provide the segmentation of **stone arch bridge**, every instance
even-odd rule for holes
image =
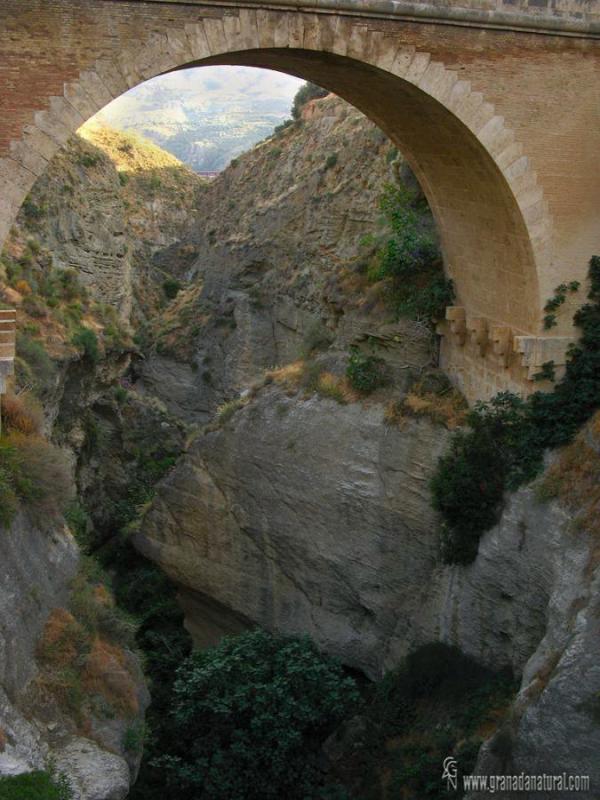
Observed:
[[[27,193],[54,154],[87,119],[120,94],[153,76],[192,65],[236,64],[273,68],[311,80],[339,94],[377,123],[399,147],[420,179],[439,226],[447,269],[456,286],[457,300],[440,326],[443,362],[470,397],[485,397],[504,387],[529,392],[533,374],[549,359],[561,364],[573,333],[570,309],[565,307],[552,331],[543,330],[543,306],[559,283],[584,279],[589,256],[600,251],[600,0],[412,0],[276,0],[237,2],[226,0],[0,0],[0,245]]]

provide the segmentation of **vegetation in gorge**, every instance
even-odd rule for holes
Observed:
[[[388,300],[395,314],[430,323],[434,320],[442,318],[446,306],[452,303],[454,296],[452,281],[446,278],[441,257],[433,229],[427,222],[428,214],[426,200],[404,185],[388,184],[381,199],[381,207],[392,234],[371,264],[368,274],[371,282],[384,281],[387,288]]]
[[[106,582],[106,577],[93,559],[87,558],[73,583],[68,608],[57,608],[52,610],[39,643],[37,655],[41,670],[34,682],[39,704],[43,705],[50,697],[83,728],[91,718],[110,719],[117,714],[133,720],[139,712],[138,689],[139,678],[128,652],[134,645],[135,623],[116,605]]]
[[[460,790],[450,794],[441,776],[442,763],[448,755],[456,759],[460,775],[472,773],[480,745],[506,716],[517,685],[508,671],[495,672],[480,665],[455,648],[439,643],[426,645],[408,656],[399,668],[389,673],[374,688],[360,717],[343,725],[336,735],[338,757],[334,763],[334,772],[351,790],[351,796],[366,800],[379,800],[383,797],[401,797],[407,800],[439,799],[463,796]]]
[[[7,395],[2,398],[0,409],[2,421],[2,434],[0,438],[0,524],[8,526],[18,509],[26,505],[29,514],[39,525],[46,525],[60,516],[72,496],[72,484],[68,460],[63,452],[48,441],[41,433],[42,414],[34,401],[26,396]]]
[[[170,786],[181,800],[230,800],[235,797],[247,800],[291,800],[334,796],[323,788],[319,759],[321,745],[339,723],[356,708],[359,696],[354,680],[346,675],[338,663],[320,653],[310,641],[275,637],[265,632],[257,630],[223,640],[221,644],[207,651],[194,653],[179,669],[174,687],[172,717],[176,725],[176,735],[157,764],[166,771]]]
[[[191,641],[183,626],[183,615],[176,599],[176,590],[159,568],[141,556],[133,547],[131,539],[144,509],[154,495],[156,484],[171,468],[179,455],[182,433],[160,408],[117,385],[109,406],[118,408],[115,429],[103,428],[99,421],[108,416],[105,402],[89,410],[86,447],[95,461],[110,465],[111,476],[97,477],[106,494],[100,497],[84,494],[69,512],[69,523],[78,530],[78,539],[95,549],[96,557],[109,576],[117,605],[125,614],[124,620],[129,622],[134,645],[143,658],[145,675],[151,692],[151,704],[147,711],[144,726],[132,721],[123,743],[126,749],[136,754],[143,752],[143,762],[139,777],[129,794],[131,800],[164,800],[167,790],[163,771],[153,768],[151,763],[178,734],[168,714],[171,701],[171,690],[177,668],[190,652]],[[91,536],[87,531],[91,524],[95,529]]]
[[[177,669],[189,654],[191,649],[191,640],[183,625],[183,615],[176,598],[176,590],[159,568],[139,555],[128,540],[122,537],[103,553],[103,558],[112,572],[116,600],[136,621],[136,645],[143,655],[145,672],[151,694],[151,703],[147,711],[144,729],[131,729],[125,745],[135,753],[144,752],[139,778],[129,793],[130,800],[164,800],[170,796],[165,771],[154,763],[180,735],[177,725],[170,715],[172,703],[172,689]]]
[[[65,778],[60,776],[53,776],[47,771],[36,771],[15,776],[0,776],[0,799],[5,800],[72,800],[73,794]]]
[[[365,394],[369,394],[386,383],[387,378],[385,370],[385,363],[380,359],[374,356],[362,353],[358,348],[354,347],[351,351],[348,366],[346,371],[346,375],[353,389]]]
[[[468,563],[476,557],[480,536],[496,523],[501,513],[504,493],[529,481],[542,469],[544,450],[569,443],[579,429],[600,406],[600,256],[593,256],[590,262],[588,302],[576,312],[574,320],[581,333],[579,342],[570,349],[564,377],[551,392],[536,392],[525,401],[509,393],[502,393],[488,403],[479,403],[467,418],[468,430],[457,433],[453,439],[449,453],[441,459],[432,482],[433,504],[442,515],[442,545],[444,559],[451,563]]]

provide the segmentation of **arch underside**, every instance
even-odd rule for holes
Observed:
[[[438,226],[447,269],[455,284],[458,304],[467,308],[471,316],[484,318],[491,324],[509,326],[515,334],[536,333],[539,327],[540,304],[536,253],[546,244],[548,224],[540,188],[519,143],[489,103],[455,72],[412,48],[404,48],[398,36],[390,37],[344,18],[285,12],[240,11],[220,18],[206,18],[119,51],[113,61],[97,61],[94,69],[81,73],[80,80],[65,86],[64,97],[51,97],[49,109],[36,113],[35,124],[26,127],[23,139],[13,144],[10,157],[0,161],[0,178],[7,190],[4,202],[4,234],[28,191],[51,157],[87,119],[124,91],[154,76],[190,66],[224,64],[256,66],[282,71],[313,81],[343,97],[381,127],[411,164],[426,194]]]
[[[483,317],[523,333],[535,329],[538,317],[538,284],[530,239],[520,210],[507,182],[488,152],[462,122],[437,101],[412,84],[372,66],[332,54],[286,49],[275,49],[231,53],[201,61],[197,65],[231,64],[262,67],[286,72],[314,82],[334,92],[356,107],[380,127],[398,147],[417,175],[433,212],[441,239],[446,268],[456,285],[459,303],[468,307],[472,316]]]

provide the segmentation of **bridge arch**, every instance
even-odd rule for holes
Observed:
[[[101,59],[64,87],[63,97],[50,97],[48,109],[38,112],[19,141],[12,142],[10,156],[0,161],[0,180],[7,189],[0,213],[0,241],[5,235],[27,193],[52,156],[85,121],[125,91],[157,75],[192,66],[231,64],[272,68],[308,79],[340,95],[376,122],[397,145],[415,171],[428,198],[439,229],[446,266],[456,285],[458,305],[468,308],[470,316],[518,334],[539,333],[541,309],[538,268],[548,244],[550,224],[542,190],[520,143],[486,98],[461,77],[459,69],[449,68],[426,52],[402,44],[401,38],[344,16],[241,8],[173,27],[127,46],[111,59]]]

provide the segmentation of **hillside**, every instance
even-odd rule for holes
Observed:
[[[300,83],[298,79],[283,74],[248,68],[216,66],[187,70],[158,77],[135,88],[116,99],[97,116],[102,124],[140,134],[158,144],[197,172],[210,172],[223,170],[230,161],[270,134],[274,127],[287,117],[293,95]]]

